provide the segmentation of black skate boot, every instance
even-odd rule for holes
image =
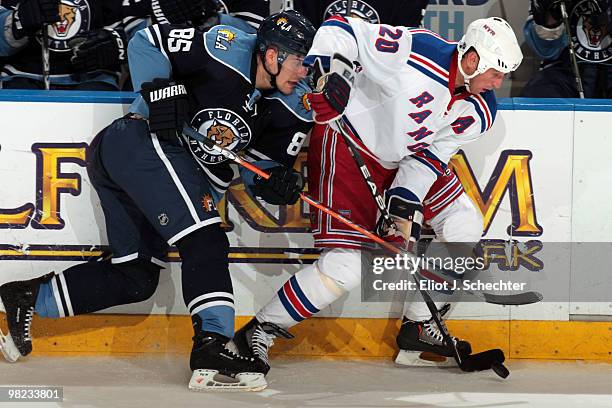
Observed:
[[[241,356],[227,349],[226,345],[230,339],[220,334],[213,332],[202,332],[195,336],[190,359],[190,367],[193,372],[189,385],[189,389],[195,391],[260,391],[268,386],[264,376],[268,369],[260,360],[250,357]]]
[[[415,322],[404,317],[402,323],[400,330],[396,339],[399,350],[395,362],[402,365],[417,366],[457,367],[452,348],[447,346],[436,324],[432,318],[426,321]],[[468,356],[471,352],[471,346],[469,342],[452,337],[457,349],[461,356]],[[440,315],[441,319],[447,313],[450,308],[450,304],[445,304],[440,310]]]
[[[291,333],[275,324],[267,322],[260,323],[254,316],[246,325],[236,332],[233,341],[236,346],[239,353],[244,356],[253,357],[263,362],[266,367],[265,373],[269,372],[270,366],[268,352],[270,347],[274,344],[273,339],[279,337],[290,339],[295,337]]]
[[[9,333],[5,336],[0,330],[0,350],[8,362],[16,362],[20,357],[24,357],[31,353],[32,349],[31,325],[37,297],[39,290],[41,284],[50,280],[54,276],[54,272],[41,277],[25,281],[18,281],[10,282],[0,286],[0,308],[5,311],[8,324]]]

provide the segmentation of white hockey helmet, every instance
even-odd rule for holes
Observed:
[[[492,68],[505,74],[516,70],[522,61],[523,55],[513,30],[510,26],[504,19],[497,17],[491,17],[477,20],[470,23],[464,35],[457,46],[458,54],[459,69],[465,80],[470,79]],[[461,65],[461,61],[464,54],[473,47],[479,56],[479,63],[475,72],[470,75],[466,75]]]

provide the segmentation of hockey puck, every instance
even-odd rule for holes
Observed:
[[[500,362],[493,362],[491,365],[491,369],[499,376],[504,379],[508,377],[510,373],[508,369]]]

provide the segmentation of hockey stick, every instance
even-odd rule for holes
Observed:
[[[340,133],[347,144],[350,152],[361,172],[370,190],[370,192],[386,224],[392,228],[397,228],[386,209],[385,203],[383,197],[377,193],[376,185],[373,180],[369,171],[361,155],[352,142],[346,132],[341,121],[337,119],[336,124],[340,130]],[[464,289],[463,291],[469,293],[482,300],[488,303],[503,305],[520,305],[536,303],[542,300],[543,296],[539,292],[531,291],[517,294],[501,295],[486,293]],[[397,252],[405,255],[412,256],[412,260],[416,261],[414,255],[406,251]],[[444,277],[437,275],[432,272],[433,278],[444,279]],[[375,241],[380,243],[381,239]]]
[[[414,273],[413,278],[445,342],[452,350],[456,361],[459,367],[464,371],[480,371],[488,369],[492,369],[500,377],[505,378],[509,375],[509,371],[503,364],[505,357],[502,350],[498,349],[493,349],[472,355],[462,356],[459,352],[445,325],[443,323],[438,309],[427,291],[420,289],[420,280]],[[348,148],[351,155],[360,171],[381,214],[383,214],[385,219],[391,219],[383,199],[371,177],[370,173],[360,153],[353,144],[345,130],[341,119],[337,119],[335,123]]]
[[[366,236],[382,246],[386,249],[394,253],[408,256],[414,262],[419,262],[418,258],[413,254],[399,248],[382,239],[382,238],[348,219],[307,195],[303,193],[299,196],[306,202],[314,207],[319,209],[327,214]],[[218,145],[186,124],[183,129],[184,134],[202,143],[208,148],[216,152],[266,179],[269,177],[266,173],[254,165],[239,156],[233,152]],[[502,305],[522,305],[536,303],[542,300],[542,295],[537,292],[526,292],[518,294],[504,295],[499,295],[467,290],[463,290],[488,303]],[[366,171],[368,167],[363,167]],[[375,188],[375,183],[371,185]],[[393,223],[389,216],[388,219]]]
[[[439,312],[429,295],[425,292],[421,291],[434,320],[443,336],[445,341],[452,347],[455,359],[460,368],[464,371],[480,371],[488,369],[492,369],[499,375],[504,378],[509,375],[509,371],[502,364],[505,358],[503,353],[500,349],[490,350],[476,354],[462,357],[459,353],[454,342],[450,337],[445,327],[440,320]],[[204,136],[186,124],[183,129],[184,134],[202,143],[208,148],[220,154],[224,157],[252,171],[266,180],[270,176],[264,171],[240,157],[232,151],[222,147]],[[364,228],[353,222],[305,194],[299,193],[302,200],[326,213],[336,219],[340,221],[378,243],[393,253],[400,254],[406,253],[414,257],[413,255],[403,251]]]
[[[184,125],[182,133],[204,144],[208,148],[239,165],[244,167],[263,178],[267,180],[270,176],[263,170],[242,158],[232,151],[222,147],[210,139],[201,134],[188,125]],[[394,253],[403,253],[400,249],[359,225],[355,223],[304,193],[300,193],[300,198],[304,201],[316,208],[322,211],[353,229],[361,233]]]
[[[561,0],[559,4],[564,25],[568,41],[568,49],[572,66],[572,70],[574,74],[577,88],[580,98],[583,99],[585,98],[583,86],[577,60],[576,54],[574,48],[574,44],[572,40],[571,30],[569,24],[569,19],[566,6],[566,0]]]
[[[44,24],[41,33],[42,44],[41,45],[42,67],[43,81],[45,90],[50,90],[50,65],[49,46],[48,42],[49,38],[48,33],[48,25]]]

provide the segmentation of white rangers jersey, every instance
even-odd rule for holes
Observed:
[[[427,30],[366,23],[358,19],[335,16],[326,21],[317,32],[313,45],[306,59],[307,64],[319,57],[325,66],[334,52],[360,64],[354,86],[343,120],[356,138],[366,147],[361,149],[389,168],[398,167],[398,173],[388,194],[400,195],[411,201],[422,201],[437,177],[445,172],[447,163],[463,144],[476,140],[491,127],[496,115],[496,100],[492,90],[476,95],[465,92],[454,96],[457,62],[456,45]]]

